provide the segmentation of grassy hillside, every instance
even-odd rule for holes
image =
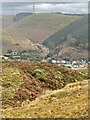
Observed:
[[[1,21],[2,20],[2,27],[3,29],[9,26],[14,23],[13,19],[14,15],[2,15],[2,19],[1,16],[0,17],[0,23]]]
[[[28,50],[33,51],[26,54],[28,55],[23,55],[22,57],[28,56],[31,57],[32,55],[32,59],[36,59],[38,56],[38,58],[41,57],[39,58],[46,56],[47,52],[48,54],[48,49],[46,48],[42,45],[41,45],[31,42],[31,40],[24,37],[16,33],[11,30],[7,29],[9,27],[16,23],[16,22],[13,21],[14,16],[12,15],[3,15],[2,18],[2,32],[0,29],[0,36],[2,36],[2,53],[5,54],[9,51],[7,50],[18,51],[16,52],[21,52],[26,50],[27,52]],[[0,17],[0,22],[1,20],[1,15]]]
[[[80,52],[84,54],[81,55],[81,57],[85,57],[85,54],[88,49],[88,18],[89,17],[85,16],[80,19],[75,21],[61,29],[48,38],[43,42],[43,44],[52,50],[53,50],[53,54],[52,52],[53,55],[58,54],[60,55],[58,56],[70,56],[70,54],[72,58],[72,55],[71,54],[75,52],[69,53],[70,52],[70,48],[72,48],[72,50],[75,49],[74,51],[76,51],[76,53],[78,56],[79,57],[78,53],[80,53]],[[62,53],[65,54],[67,55],[62,55]],[[65,50],[66,49],[68,50]],[[79,52],[78,51],[79,49]]]
[[[47,13],[47,14],[45,13],[41,13],[43,14],[35,14],[31,16],[29,16],[19,21],[13,25],[8,28],[10,29],[16,32],[16,33],[21,35],[25,37],[30,39],[35,42],[41,43],[48,37],[58,30],[62,28],[76,20],[82,17],[78,16],[75,16],[54,14],[53,13],[51,14]]]
[[[28,52],[28,56],[30,57],[34,57],[32,56],[37,57],[35,56],[40,57],[45,57],[48,53],[48,49],[42,45],[41,45],[31,42],[32,41],[28,39],[16,34],[11,31],[12,32],[5,30],[3,30],[2,33],[2,47],[3,45],[2,49],[2,53],[4,54],[8,52],[8,50],[17,51],[17,52],[21,52],[25,50],[27,51],[31,51],[33,52]]]
[[[86,119],[88,115],[88,81],[85,80],[85,81],[74,83],[72,83],[68,85],[64,88],[60,90],[48,91],[43,95],[39,97],[34,101],[27,103],[29,102],[27,102],[21,106],[23,107],[10,108],[3,110],[2,114],[5,119],[5,117],[8,118],[71,118],[83,118],[85,120],[87,120]]]
[[[2,52],[5,53],[9,50],[7,49],[15,50],[13,51],[18,50],[25,50],[30,48],[30,43],[28,39],[27,41],[27,39],[20,36],[12,33],[13,32],[8,33],[10,32],[6,31],[3,30],[2,37],[2,43],[3,49],[2,47]],[[18,44],[18,45],[17,46],[17,44]]]
[[[54,65],[46,63],[38,63],[40,62],[33,63],[35,62],[29,63],[25,62],[19,63],[21,62],[17,62],[15,63],[3,63],[2,66],[3,70],[2,83],[2,102],[3,108],[19,106],[21,106],[22,102],[28,100],[32,101],[33,100],[35,99],[45,91],[48,90],[53,90],[60,89],[66,86],[67,84],[72,83],[79,81],[81,81],[88,78],[89,77],[85,74],[80,73],[73,70],[69,70],[65,68],[61,67],[59,67],[56,65]]]

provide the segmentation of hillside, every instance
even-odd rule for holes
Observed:
[[[2,81],[2,107],[5,108],[10,107],[21,106],[22,102],[27,100],[27,99],[31,101],[34,100],[45,91],[48,90],[53,90],[60,89],[66,86],[67,84],[72,83],[79,81],[81,81],[85,79],[88,79],[88,76],[82,72],[79,72],[72,70],[67,69],[60,66],[59,68],[57,65],[47,64],[49,63],[29,62],[31,63],[25,62],[14,62],[12,63],[3,63],[2,66],[3,70]]]
[[[78,59],[83,58],[88,59],[88,51],[87,53],[88,47],[88,30],[87,32],[88,28],[87,21],[88,21],[87,16],[83,17],[84,16],[75,16],[59,14],[51,13],[44,13],[31,15],[28,16],[20,13],[15,16],[4,15],[3,18],[3,49],[3,53],[6,53],[9,47],[12,50],[16,51],[17,50],[30,50],[35,49],[36,45],[37,47],[36,43],[38,43],[42,44],[47,47],[45,51],[45,56],[47,53],[50,57],[58,59],[60,59],[58,58],[70,60],[68,59],[73,59],[77,58]],[[20,19],[15,22],[13,22],[14,18]],[[49,55],[48,52],[47,48],[51,49]],[[38,55],[35,56],[38,57]]]
[[[2,20],[2,27],[3,29],[11,25],[11,24],[15,24],[14,23],[13,19],[14,15],[2,15],[2,18],[0,15],[0,24]]]
[[[21,12],[23,13],[19,13],[15,15],[3,15],[1,16],[0,14],[0,25],[2,21],[2,28],[4,29],[14,24],[20,20],[21,20],[26,17],[32,15],[32,13],[26,13],[28,12],[25,13]]]
[[[0,30],[0,37],[2,33],[2,52],[5,53],[3,54],[8,53],[6,52],[10,49],[14,51],[20,50],[24,50],[35,49],[35,45],[29,40],[19,35],[18,35],[11,31],[5,29],[8,27],[14,24],[16,22],[13,21],[14,15],[2,15],[2,32]],[[1,21],[1,17],[0,19]]]
[[[34,101],[30,102],[23,102],[22,107],[10,108],[5,109],[2,113],[4,119],[5,117],[8,118],[62,118],[62,119],[63,120],[63,118],[78,118],[77,120],[87,120],[88,112],[88,81],[85,80],[85,81],[74,83],[72,83],[68,85],[64,88],[60,90],[48,91],[39,97]],[[83,119],[78,119],[81,118]]]
[[[28,50],[30,47],[30,43],[28,39],[27,41],[27,39],[20,36],[16,34],[13,34],[13,32],[9,33],[8,31],[3,30],[2,33],[3,31],[2,36],[2,44],[3,48],[2,52],[5,53],[9,50],[7,49],[15,50],[13,51],[18,50]],[[17,46],[17,44],[18,44],[18,45]]]
[[[88,48],[88,18],[89,17],[85,16],[80,19],[75,21],[61,29],[52,35],[43,42],[43,45],[47,46],[51,51],[51,56],[56,57],[57,57],[60,58],[58,57],[65,58],[65,57],[72,58],[86,58],[84,57],[88,58],[87,52]]]
[[[4,30],[2,32],[2,47],[3,45],[2,49],[2,53],[5,54],[9,51],[11,51],[15,52],[15,50],[18,54],[24,51],[27,51],[27,53],[22,53],[26,55],[22,55],[25,56],[32,57],[33,60],[38,57],[38,58],[45,57],[48,53],[49,49],[48,51],[48,48],[47,48],[42,45],[36,43],[30,42],[32,41],[28,39],[16,34],[11,31],[12,32]]]
[[[38,43],[42,43],[45,39],[54,33],[58,30],[66,26],[76,20],[81,18],[81,16],[75,16],[65,15],[50,13],[51,14],[47,13],[43,13],[39,14],[35,14],[31,16],[26,17],[12,25],[13,26],[8,27],[8,29],[6,30],[10,30],[17,33],[18,34],[32,40],[33,41]]]

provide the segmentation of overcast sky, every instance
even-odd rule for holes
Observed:
[[[70,1],[66,3],[65,0],[62,1],[64,1],[63,3],[58,1],[60,1],[61,0],[28,0],[29,2],[24,1],[26,0],[17,0],[21,2],[16,2],[16,0],[11,0],[14,2],[10,2],[10,0],[2,0],[2,10],[5,15],[6,12],[6,14],[10,13],[11,14],[14,12],[14,13],[17,12],[17,10],[15,12],[15,8],[16,9],[25,9],[26,10],[32,12],[32,6],[34,2],[35,4],[35,12],[58,12],[67,13],[82,14],[88,13],[88,0],[79,0],[77,1],[79,2],[71,3],[70,0],[66,0],[68,1]],[[14,11],[11,11],[10,8],[13,8],[14,10]],[[51,1],[54,3],[45,3],[48,2]],[[39,2],[43,1],[42,2],[44,3],[37,3]],[[83,2],[80,2],[78,1],[82,1]],[[56,2],[60,2],[58,3]]]
[[[0,0],[3,2],[89,2],[89,0]]]

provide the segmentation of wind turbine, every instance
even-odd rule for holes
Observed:
[[[33,15],[35,12],[35,5],[33,5]]]

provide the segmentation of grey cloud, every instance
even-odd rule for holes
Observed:
[[[72,0],[0,0],[3,2],[89,2],[89,0],[74,0],[76,1]]]
[[[66,4],[61,4],[63,3],[59,4],[45,4],[47,3],[43,4],[37,5],[35,7],[36,12],[37,11],[47,12],[52,11],[50,12],[57,11],[69,13],[87,13],[88,9],[88,4],[86,3],[76,3],[68,4],[70,3]],[[26,6],[29,8],[30,6],[31,5]]]
[[[58,4],[57,3],[53,4],[47,3],[43,3],[39,4],[41,3],[36,3],[35,6],[35,12],[50,12],[59,11],[65,13],[77,13],[75,14],[80,13],[80,14],[83,13],[87,13],[88,9],[88,3],[62,3],[62,2]],[[13,2],[15,3],[11,2],[6,2],[2,3],[2,5],[3,11],[4,9],[15,8],[13,7],[20,9],[30,9],[28,10],[32,11],[32,4],[34,3],[28,2],[20,2],[22,3],[18,2]],[[32,0],[34,1],[36,0]]]

